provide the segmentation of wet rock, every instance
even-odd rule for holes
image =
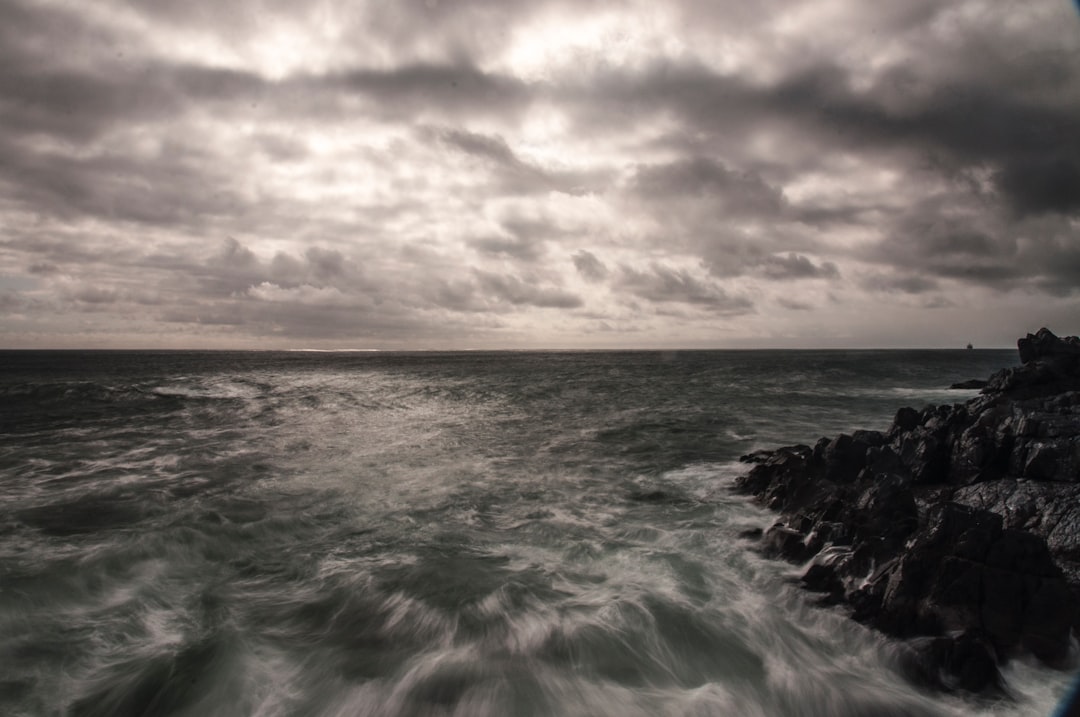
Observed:
[[[1025,531],[1045,540],[1053,558],[1071,584],[1080,585],[1080,484],[1048,483],[1006,479],[967,486],[955,492],[953,498],[957,503],[994,512],[1002,516],[1006,528]]]
[[[893,430],[898,433],[902,433],[913,429],[919,425],[920,417],[918,411],[910,407],[903,407],[897,411],[893,423]]]
[[[825,594],[822,601],[828,604],[834,604],[842,602],[846,593],[852,588],[848,579],[850,565],[854,557],[854,553],[849,547],[832,545],[817,554],[802,576],[803,585],[809,590]]]
[[[980,379],[971,379],[965,381],[957,382],[950,385],[949,389],[983,389],[990,383],[986,380]]]
[[[1018,340],[1018,351],[1021,363],[1025,364],[1040,360],[1071,361],[1075,364],[1080,361],[1080,339],[1074,336],[1062,339],[1053,334],[1050,330],[1044,327],[1035,334],[1029,334],[1025,337]]]
[[[930,484],[946,482],[948,475],[948,465],[949,459],[948,444],[936,436],[934,432],[924,427],[919,427],[904,434],[897,444],[896,450],[902,462],[911,473],[916,483],[923,484]]]
[[[812,448],[803,445],[756,453],[743,459],[754,467],[736,485],[782,515],[782,520],[763,534],[764,552],[796,562],[811,561],[801,580],[826,603],[847,603],[856,619],[892,635],[911,640],[912,675],[939,688],[977,692],[1001,690],[996,664],[1023,650],[1052,665],[1066,659],[1070,631],[1080,623],[1080,465],[1080,338],[1060,339],[1045,329],[1018,341],[1022,365],[990,376],[980,395],[964,404],[899,409],[888,432],[860,431],[819,440]]]
[[[804,534],[782,523],[777,523],[764,532],[762,547],[765,554],[774,557],[782,557],[792,561],[799,562],[809,557]]]
[[[823,457],[826,477],[834,482],[846,483],[854,481],[865,464],[866,452],[870,445],[849,435],[840,434],[824,448]]]
[[[1059,338],[1044,327],[1035,334],[1029,334],[1017,342],[1022,365],[999,372],[990,378],[984,392],[1004,394],[1017,399],[1047,396],[1067,390],[1080,390],[1080,340],[1076,337]]]
[[[914,682],[923,686],[949,692],[960,691],[976,694],[992,693],[1004,696],[1003,682],[997,666],[997,655],[989,641],[978,630],[969,630],[958,635],[916,639],[905,644],[900,655],[900,665],[903,672]]]

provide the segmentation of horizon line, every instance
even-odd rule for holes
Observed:
[[[122,346],[118,347],[0,347],[0,352],[31,352],[35,351],[76,352],[154,352],[285,353],[466,353],[619,352],[657,352],[760,351],[988,351],[1018,350],[1016,346],[959,347],[925,346],[836,346],[816,347],[812,346],[778,347],[761,346],[757,347],[543,347],[515,348],[508,347],[494,348],[469,347],[465,348],[321,348],[297,347],[288,348],[154,347]]]

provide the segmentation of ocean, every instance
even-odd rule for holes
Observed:
[[[343,353],[301,352],[0,352],[0,715],[154,715],[619,716],[762,715],[1048,715],[1071,676],[1019,659],[1004,670],[1011,700],[993,702],[917,691],[899,672],[897,644],[846,619],[842,608],[820,608],[795,584],[801,567],[761,558],[739,533],[771,524],[775,517],[729,490],[743,453],[863,428],[885,429],[900,406],[960,402],[977,394],[946,387],[1016,363],[1016,351],[778,351]]]

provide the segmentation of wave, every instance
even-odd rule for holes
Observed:
[[[916,692],[896,669],[895,645],[835,612],[814,607],[791,583],[790,568],[758,557],[738,535],[775,519],[727,489],[745,467],[736,457],[754,446],[863,426],[867,416],[890,419],[907,375],[885,375],[874,395],[851,398],[852,382],[823,379],[817,397],[763,391],[784,382],[786,354],[745,365],[745,358],[693,354],[682,363],[629,354],[367,357],[259,355],[135,357],[121,370],[76,374],[89,380],[0,382],[23,418],[0,429],[0,664],[13,666],[0,681],[0,710],[15,714],[122,714],[501,715],[961,715],[984,709],[976,702]],[[1007,676],[1017,701],[983,710],[1001,715],[1046,713],[1065,679],[1019,662]]]

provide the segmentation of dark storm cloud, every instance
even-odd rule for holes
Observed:
[[[27,271],[31,274],[38,275],[51,275],[59,273],[60,269],[56,264],[49,262],[36,262],[31,264],[27,267]]]
[[[502,137],[485,135],[459,130],[444,130],[438,133],[440,140],[447,145],[479,160],[488,167],[495,185],[501,191],[512,194],[524,194],[547,191],[557,186],[557,179],[541,168],[522,161],[508,145]]]
[[[632,181],[632,191],[644,198],[652,200],[697,197],[706,198],[720,205],[725,213],[730,213],[760,216],[777,216],[784,210],[785,204],[782,192],[770,186],[754,173],[736,171],[710,158],[697,156],[667,164],[638,167]]]
[[[337,279],[345,275],[346,269],[346,260],[340,251],[315,247],[310,247],[305,252],[305,258],[314,278],[325,281]]]
[[[684,270],[677,270],[655,265],[646,271],[639,271],[624,265],[614,283],[615,288],[654,303],[683,303],[701,307],[720,314],[736,314],[747,313],[753,309],[753,304],[746,298],[727,294],[722,288],[710,282],[703,281],[692,276]]]
[[[203,326],[241,326],[247,323],[247,319],[240,315],[238,311],[206,306],[183,306],[176,308],[170,309],[162,313],[159,317],[162,322],[181,324],[191,324]]]
[[[677,72],[673,86],[659,89],[657,76],[642,75],[645,94],[678,111],[702,131],[745,125],[753,115],[773,124],[780,118],[812,142],[873,153],[906,153],[913,168],[929,159],[952,176],[983,171],[1004,203],[996,207],[983,191],[951,196],[951,200],[970,205],[977,198],[976,221],[949,231],[911,231],[922,217],[949,212],[945,206],[915,207],[899,213],[900,230],[892,231],[877,259],[935,276],[1008,290],[1027,278],[1033,287],[1065,287],[1073,276],[1069,252],[1060,242],[1030,235],[1018,256],[1015,242],[1025,218],[1048,214],[1074,215],[1080,205],[1080,105],[1034,96],[1029,88],[1013,87],[1011,92],[978,81],[960,86],[946,84],[907,98],[894,77],[885,77],[866,90],[856,91],[845,69],[825,66],[786,79],[772,87],[755,88],[696,69]],[[730,176],[697,159],[674,165],[680,171],[654,172],[645,186],[657,193],[668,185],[688,195],[709,187],[720,191]],[[735,275],[761,262],[756,244],[716,234],[702,243],[702,256],[718,275]],[[829,224],[866,224],[882,220],[879,212],[866,213],[866,207],[834,207],[827,210]],[[1051,82],[1077,96],[1077,72],[1061,66]],[[928,279],[914,278],[887,285],[896,290],[926,290]],[[821,221],[820,211],[791,207],[790,216],[812,224]],[[740,204],[745,207],[770,207],[769,192],[758,192]],[[703,104],[725,95],[733,107],[707,107]],[[990,225],[981,236],[971,225]],[[1017,70],[1013,74],[1019,79],[1031,74]],[[770,205],[779,209],[777,194]],[[623,87],[624,98],[635,94]],[[1073,243],[1080,241],[1073,227]]]
[[[16,292],[8,290],[0,291],[0,313],[12,313],[23,310],[25,304],[24,299]]]
[[[116,303],[122,298],[118,291],[104,287],[92,286],[80,286],[69,292],[68,297],[73,300],[87,304],[111,304]]]
[[[524,263],[536,263],[546,255],[549,242],[555,242],[574,233],[559,224],[558,218],[542,214],[529,217],[512,210],[504,213],[499,222],[499,227],[505,234],[468,239],[467,244],[479,252],[495,257],[510,259]]]
[[[300,339],[329,339],[337,337],[380,337],[396,342],[417,334],[432,338],[466,336],[483,327],[484,322],[474,322],[472,329],[446,313],[446,309],[462,311],[485,311],[491,308],[477,281],[464,282],[465,289],[456,303],[449,293],[431,292],[427,278],[421,279],[425,286],[413,286],[413,280],[369,275],[340,251],[312,246],[299,255],[279,252],[267,261],[262,260],[243,243],[230,237],[201,262],[191,262],[179,257],[159,258],[154,268],[168,267],[170,289],[184,292],[182,303],[163,310],[160,315],[165,322],[206,326],[244,326],[244,330],[258,336],[276,336]],[[533,299],[540,302],[555,295],[533,286]],[[526,302],[528,289],[519,289],[516,299]]]
[[[875,292],[914,294],[922,294],[939,289],[939,283],[931,278],[914,275],[882,274],[876,273],[865,278],[862,283],[863,288]]]
[[[635,200],[663,229],[665,236],[656,238],[657,243],[667,242],[697,256],[715,277],[735,277],[751,273],[778,280],[797,278],[828,278],[837,276],[837,267],[832,263],[815,264],[807,257],[793,252],[779,253],[784,249],[812,250],[816,247],[791,228],[797,220],[781,190],[769,184],[757,172],[734,169],[710,157],[691,156],[674,162],[636,166],[630,180],[628,189]],[[761,226],[771,227],[766,231],[758,231]]]
[[[579,172],[551,169],[523,159],[511,148],[502,136],[493,136],[462,130],[444,129],[434,131],[436,137],[445,145],[477,159],[488,167],[493,181],[493,190],[507,194],[529,194],[556,191],[573,195],[580,195],[599,185],[610,174],[605,170]]]
[[[229,302],[181,307],[164,313],[161,320],[177,324],[201,326],[241,327],[257,336],[297,339],[373,339],[397,344],[419,335],[434,339],[470,336],[483,327],[475,323],[465,324],[447,315],[429,316],[414,311],[405,306],[386,301],[378,305],[363,301],[346,304],[308,303],[292,301],[278,301],[238,296]]]
[[[572,256],[572,260],[577,270],[583,277],[592,282],[596,282],[601,281],[607,277],[609,272],[606,266],[593,254],[586,250],[580,250]]]
[[[258,259],[251,250],[232,237],[228,237],[221,248],[210,260],[210,264],[231,269],[252,270],[259,264]]]
[[[241,103],[260,96],[268,88],[264,81],[250,73],[185,63],[174,63],[148,56],[144,41],[106,28],[72,12],[45,7],[30,8],[7,0],[0,5],[0,13],[4,18],[0,32],[0,59],[5,69],[0,75],[0,132],[10,136],[34,136],[47,135],[79,142],[93,139],[124,122],[168,122],[182,114],[195,102]]]
[[[478,285],[482,292],[501,303],[506,303],[516,306],[532,306],[544,308],[552,308],[571,309],[580,307],[584,304],[580,297],[572,293],[553,287],[546,287],[509,275],[501,275],[476,269],[474,272]]]
[[[583,306],[583,300],[578,296],[554,286],[544,286],[534,279],[473,269],[468,277],[453,280],[433,279],[425,288],[425,298],[431,306],[454,311],[475,314],[491,313],[499,314],[531,308],[576,309]]]
[[[525,262],[534,262],[544,254],[543,243],[530,238],[518,236],[511,237],[486,237],[469,240],[468,244],[481,253],[513,259]]]
[[[915,162],[932,156],[956,168],[987,167],[995,171],[995,186],[1014,210],[1022,215],[1049,211],[1074,212],[1080,205],[1080,98],[1080,72],[1062,61],[1050,83],[1078,99],[1072,103],[1031,95],[1030,76],[1036,75],[1046,61],[1046,56],[1010,58],[1009,79],[1017,85],[1003,88],[1001,77],[989,74],[958,83],[926,77],[906,77],[903,71],[890,72],[865,89],[856,90],[851,71],[838,65],[819,65],[762,86],[737,77],[723,76],[697,65],[660,65],[633,73],[606,73],[580,89],[597,93],[595,103],[581,102],[582,122],[597,122],[596,111],[613,118],[630,118],[674,112],[687,123],[682,131],[698,138],[688,147],[701,147],[703,132],[713,146],[738,154],[737,140],[757,126],[782,128],[789,137],[805,137],[807,156],[789,158],[793,162],[813,162],[823,146],[878,152],[909,152]],[[696,158],[644,173],[637,183],[643,188],[662,191],[666,188],[690,192],[728,189],[742,178],[744,191],[764,207],[779,208],[780,197],[765,191],[753,194],[753,167],[735,175],[724,167]],[[770,168],[783,173],[796,166]],[[906,88],[917,84],[918,92]]]
[[[785,229],[782,224],[765,223],[769,228],[764,232],[746,232],[728,228],[718,221],[707,220],[695,227],[689,244],[711,275],[721,278],[731,278],[752,274],[776,281],[799,279],[833,279],[839,277],[839,270],[833,262],[827,261],[816,263],[803,254],[791,251],[781,253],[784,248],[814,251],[818,248],[815,243]]]
[[[916,273],[920,281],[930,281],[934,278],[955,280],[1005,291],[1018,288],[1043,290],[1053,294],[1071,293],[1080,289],[1080,239],[1073,221],[1066,217],[1051,216],[1010,223],[1000,223],[980,213],[980,206],[954,219],[942,218],[940,209],[932,205],[919,207],[894,225],[886,238],[871,248],[870,260]]]
[[[815,308],[811,303],[781,297],[781,298],[777,299],[777,303],[784,308],[793,311],[811,311]]]
[[[141,157],[133,155],[130,148],[75,152],[65,148],[39,144],[26,137],[18,139],[20,132],[0,134],[0,183],[8,197],[51,215],[75,217],[85,215],[106,219],[158,225],[191,225],[207,217],[238,212],[244,203],[232,188],[233,176],[225,172],[212,152],[191,142],[164,139],[152,153]],[[98,119],[92,119],[79,130],[99,128]],[[28,133],[53,126],[46,124],[28,128]],[[0,124],[5,120],[0,111]]]
[[[148,81],[144,74],[121,68],[118,76],[100,77],[87,72],[27,68],[0,73],[0,93],[4,98],[0,104],[0,127],[7,136],[25,136],[46,135],[73,141],[87,141],[100,135],[118,122],[149,121],[162,121],[175,116],[185,108],[183,98],[166,86],[152,80]]]
[[[438,133],[441,140],[449,145],[453,146],[468,154],[492,160],[496,164],[513,167],[521,167],[524,163],[520,160],[502,137],[485,135],[468,131],[451,129],[444,129]]]
[[[841,299],[939,307],[970,291],[1034,301],[1075,296],[1080,286],[1080,56],[1039,7],[954,6],[928,0],[882,6],[845,2],[667,3],[646,14],[638,3],[407,0],[391,3],[161,0],[88,4],[0,1],[0,257],[35,285],[5,304],[8,312],[112,312],[119,331],[132,314],[152,313],[173,325],[231,328],[239,335],[331,339],[342,336],[447,337],[528,324],[539,338],[554,326],[644,326],[663,312],[682,315],[691,330],[778,307],[838,331],[817,292],[834,289]]]
[[[840,276],[836,265],[830,262],[824,262],[818,266],[805,256],[793,253],[782,256],[770,256],[761,261],[761,272],[765,277],[775,280],[826,278],[834,278]]]
[[[535,94],[528,84],[516,78],[493,72],[485,72],[466,62],[441,64],[419,63],[383,70],[360,70],[299,78],[289,84],[302,91],[322,92],[330,90],[365,96],[374,102],[367,110],[389,117],[415,118],[427,110],[459,116],[482,117],[488,115],[514,114],[526,109]]]
[[[230,297],[247,291],[250,287],[268,284],[285,289],[307,286],[315,289],[334,288],[350,291],[370,288],[369,281],[340,251],[317,246],[308,247],[298,256],[279,251],[267,262],[260,260],[251,249],[233,237],[227,237],[219,248],[202,261],[195,263],[182,258],[158,258],[152,262],[157,268],[166,268],[177,274],[186,274],[198,281],[206,297]]]
[[[1022,86],[1004,92],[999,78],[982,78],[982,82],[994,81],[993,85],[969,82],[962,85],[943,84],[919,98],[906,98],[889,76],[865,92],[853,91],[843,71],[836,68],[823,68],[787,80],[775,88],[767,103],[774,108],[809,121],[820,128],[841,133],[848,146],[900,148],[935,156],[957,167],[988,167],[994,170],[995,186],[1016,213],[1023,215],[1051,212],[1073,212],[1080,207],[1080,138],[1080,103],[1051,103],[1023,97]],[[1076,95],[1077,73],[1072,72],[1072,94]]]
[[[1009,197],[1012,208],[1020,215],[1037,214],[1047,212],[1076,213],[1080,208],[1080,156],[1058,156],[1039,155],[1031,157],[1016,157],[1005,163],[995,177],[997,186]],[[1080,131],[1080,125],[1072,127],[1074,132]]]
[[[275,161],[280,162],[296,162],[301,161],[309,157],[310,153],[305,143],[295,137],[277,134],[263,133],[254,138],[256,142],[265,154]]]
[[[0,233],[0,249],[6,249],[24,257],[25,261],[36,268],[30,273],[40,275],[67,272],[74,268],[99,265],[112,265],[128,267],[143,254],[129,246],[127,242],[118,241],[107,233],[69,230],[36,232],[31,228],[13,226]]]

